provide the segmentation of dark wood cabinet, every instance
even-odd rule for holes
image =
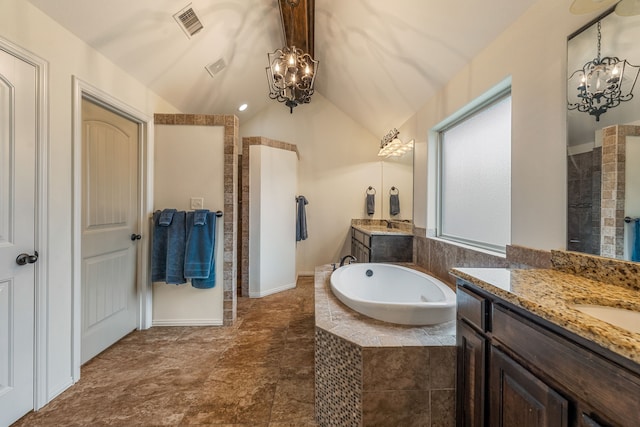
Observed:
[[[631,427],[640,426],[640,366],[573,334],[568,331],[463,280],[458,278],[458,338],[457,426],[522,427],[563,426],[576,427],[598,427],[602,426]]]
[[[485,400],[486,339],[463,321],[457,323],[458,348],[457,375],[457,386],[459,391],[457,403],[457,419],[463,421],[457,425],[466,427],[479,426],[484,426],[485,412]]]
[[[358,262],[412,262],[413,258],[413,237],[411,234],[393,233],[366,233],[352,226],[351,254],[356,257]]]
[[[489,371],[490,379],[490,401],[489,405],[490,423],[491,427],[537,427],[541,426],[556,427],[566,427],[568,420],[568,401],[504,353],[492,346],[491,349]]]

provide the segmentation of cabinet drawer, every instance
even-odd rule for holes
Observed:
[[[488,331],[488,326],[487,318],[488,316],[488,301],[483,297],[476,294],[464,287],[458,286],[457,289],[457,313],[458,317],[465,320],[477,328],[482,331]]]
[[[548,331],[506,308],[494,304],[492,312],[493,340],[502,344],[522,359],[535,364],[534,368],[541,375],[558,384],[570,395],[575,397],[589,409],[586,419],[590,419],[591,410],[595,413],[594,419],[604,418],[606,424],[621,425],[636,425],[640,417],[640,403],[637,398],[640,394],[640,377],[615,364],[552,332]],[[600,414],[608,414],[607,418]]]

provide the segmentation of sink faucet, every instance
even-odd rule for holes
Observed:
[[[347,259],[349,259],[349,263],[347,264],[351,264],[353,262],[357,262],[357,258],[350,254],[343,257],[340,262],[340,267],[344,266]]]

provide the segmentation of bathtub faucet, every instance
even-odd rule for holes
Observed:
[[[349,259],[349,263],[347,264],[351,264],[353,262],[357,262],[357,258],[350,254],[343,257],[340,262],[340,267],[344,266],[347,260],[348,259]]]

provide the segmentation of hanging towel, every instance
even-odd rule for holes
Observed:
[[[180,211],[174,213],[173,218],[167,232],[166,268],[166,273],[165,282],[169,284],[181,284],[186,283],[184,274],[185,240],[186,231],[185,226],[186,212]]]
[[[640,261],[640,220],[636,219],[634,222],[634,234],[632,252],[631,261]]]
[[[399,194],[391,194],[390,197],[390,215],[398,215],[400,211]]]
[[[158,223],[161,226],[168,226],[172,223],[173,216],[177,210],[175,209],[164,209],[160,214],[159,218]]]
[[[206,223],[206,219],[207,213],[210,211],[207,209],[196,209],[194,215],[194,225],[205,225]]]
[[[186,283],[183,273],[182,267],[184,256],[184,213],[177,212],[176,209],[164,209],[166,210],[154,212],[153,219],[154,227],[152,249],[152,281],[157,282],[165,282],[171,284],[179,284]]]
[[[160,221],[163,212],[158,210],[153,215],[153,227],[152,250],[152,258],[151,262],[152,274],[152,282],[164,282],[166,278],[166,268],[167,246],[168,224],[164,225],[162,223],[166,221]],[[174,209],[171,215],[171,219],[175,211]]]
[[[366,194],[366,206],[367,214],[372,216],[375,212],[375,194]]]
[[[201,218],[200,212],[188,212],[186,221],[188,233],[186,243],[184,261],[184,273],[185,277],[191,279],[192,286],[196,288],[205,289],[213,288],[215,285],[215,241],[216,219],[215,213],[210,212],[206,212],[204,216],[204,224],[197,224],[196,220]]]
[[[296,198],[297,204],[296,229],[296,241],[300,241],[308,239],[308,234],[306,216],[306,210],[305,206],[309,203],[305,196],[300,195]]]

